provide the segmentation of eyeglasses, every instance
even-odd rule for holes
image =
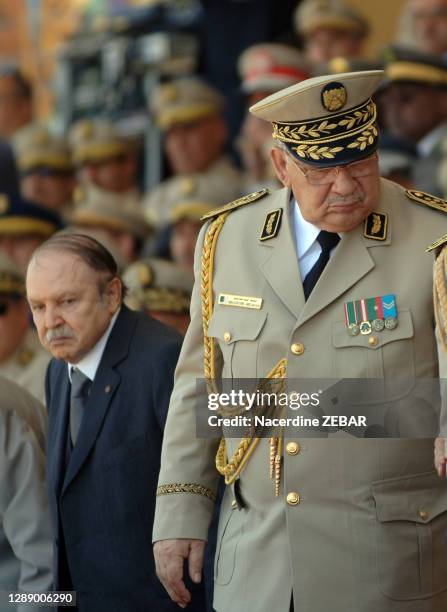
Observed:
[[[323,168],[317,169],[304,167],[299,163],[289,154],[290,158],[310,184],[315,186],[328,185],[335,182],[341,170],[347,171],[351,178],[357,179],[372,175],[375,169],[375,164],[371,163],[377,160],[377,155],[375,152],[374,154],[362,160],[345,165],[328,168]]]

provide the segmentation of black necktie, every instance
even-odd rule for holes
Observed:
[[[70,414],[70,433],[73,446],[75,445],[82,421],[83,415],[91,384],[91,380],[76,368],[73,368],[71,372]]]
[[[338,234],[325,231],[326,230],[321,230],[317,237],[317,240],[321,247],[322,251],[318,259],[306,276],[303,283],[303,288],[306,301],[307,300],[325,267],[329,260],[331,250],[337,245],[340,240],[340,236]]]

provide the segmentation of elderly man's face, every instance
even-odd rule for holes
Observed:
[[[419,47],[426,52],[436,54],[444,54],[447,50],[447,0],[413,0],[412,5],[412,9],[414,36]]]
[[[312,185],[299,169],[293,158],[287,153],[275,147],[272,152],[272,158],[279,180],[286,186],[290,187],[297,201],[304,219],[319,228],[331,232],[347,232],[352,230],[364,220],[378,204],[379,194],[379,174],[377,158],[373,157],[369,161],[371,174],[360,178],[353,178],[346,167],[340,166],[337,176],[332,183],[324,185]]]
[[[190,124],[172,126],[166,133],[164,143],[165,152],[172,170],[176,174],[184,174],[205,171],[223,152],[227,136],[227,131],[223,118],[217,115],[198,120]]]
[[[24,298],[14,299],[12,296],[0,294],[0,364],[10,358],[19,345],[27,331],[29,326],[28,315],[29,311],[26,302]]]
[[[52,251],[42,253],[31,261],[27,274],[27,295],[41,343],[54,357],[74,364],[79,362],[95,345],[107,328],[120,303],[121,289],[120,281],[116,278],[111,280],[88,267],[80,258],[68,253]]]

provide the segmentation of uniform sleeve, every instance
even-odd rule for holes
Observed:
[[[12,551],[20,564],[20,575],[17,589],[24,592],[52,590],[52,541],[45,478],[45,458],[34,433],[14,411],[6,411],[0,418],[5,421],[0,425],[0,513],[3,517],[3,531]]]
[[[212,516],[219,475],[215,466],[215,457],[220,440],[200,438],[196,434],[196,379],[203,378],[203,334],[201,304],[200,277],[202,244],[207,226],[203,227],[199,236],[195,257],[195,284],[191,301],[191,322],[183,344],[175,374],[174,387],[169,407],[164,436],[153,533],[153,541],[176,538],[199,539],[206,540],[210,521]]]

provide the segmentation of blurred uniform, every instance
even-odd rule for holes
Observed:
[[[35,249],[54,233],[63,227],[62,219],[56,212],[43,208],[17,194],[0,193],[0,251],[3,251],[18,264],[24,274],[30,258]]]
[[[304,53],[306,58],[312,65],[316,66],[335,57],[357,57],[362,54],[365,41],[369,32],[369,26],[365,17],[356,9],[343,0],[303,0],[295,10],[294,19],[295,30],[304,40]]]
[[[69,142],[71,147],[73,162],[78,169],[78,174],[81,187],[87,188],[92,185],[104,190],[135,198],[139,197],[138,178],[138,147],[136,142],[119,134],[111,123],[103,119],[83,119],[73,125],[69,133]]]
[[[204,214],[228,201],[228,197],[234,193],[232,184],[221,182],[217,185],[206,180],[206,176],[199,176],[195,177],[187,177],[173,181],[170,191],[172,198],[170,205],[169,224],[161,235],[156,253],[163,257],[167,257],[188,270],[193,270],[195,246],[202,223],[201,218]]]
[[[13,140],[16,160],[20,175],[20,187],[22,195],[28,199],[46,208],[52,209],[64,217],[71,210],[73,203],[73,197],[75,186],[74,169],[68,144],[64,138],[54,136],[48,129],[41,125],[32,124],[17,133]]]
[[[310,70],[300,51],[293,47],[276,43],[262,43],[247,48],[240,56],[238,62],[238,70],[241,81],[241,88],[247,103],[247,107],[252,105],[268,95],[283,88],[304,80],[310,76]],[[270,160],[270,151],[272,144],[270,125],[247,112],[238,139],[238,147],[240,151],[245,172],[246,192],[252,192],[265,187],[277,188],[279,185]]]
[[[42,347],[35,332],[28,321],[29,315],[28,309],[25,299],[25,292],[24,277],[15,263],[0,251],[0,357],[3,350],[8,349],[8,353],[4,359],[0,359],[0,375],[12,380],[43,402],[45,397],[44,390],[45,375],[50,356]]]
[[[133,191],[123,194],[108,192],[96,187],[89,187],[85,193],[85,198],[79,201],[70,217],[71,224],[75,225],[81,233],[83,229],[94,229],[105,234],[119,252],[122,258],[130,262],[137,258],[144,242],[151,232],[151,227],[146,220],[139,199]]]
[[[169,261],[153,258],[149,258],[133,263],[125,272],[123,276],[124,283],[129,290],[125,300],[126,305],[135,310],[144,311],[158,320],[176,329],[184,336],[190,320],[189,313],[190,301],[194,278],[193,271],[189,273],[174,263]]]
[[[52,590],[52,540],[45,477],[45,454],[47,421],[44,407],[33,397],[14,383],[0,376],[0,591],[42,592]],[[29,610],[29,606],[23,605],[15,606],[5,603],[0,605],[0,612],[24,611]],[[47,611],[55,608],[41,607],[42,611]]]
[[[385,82],[382,95],[383,99],[382,108],[385,118],[386,126],[394,136],[408,140],[416,146],[417,156],[413,164],[411,178],[416,189],[441,197],[447,193],[447,183],[445,179],[447,160],[447,60],[415,50],[394,47],[387,50],[385,54]],[[445,177],[441,180],[440,173]]]
[[[159,227],[163,227],[169,220],[170,210],[172,202],[179,190],[178,181],[182,181],[186,178],[206,183],[208,187],[218,192],[225,186],[233,191],[232,198],[240,196],[243,191],[242,175],[224,153],[227,139],[227,128],[222,115],[225,100],[218,92],[197,77],[189,77],[175,80],[160,86],[153,94],[151,108],[157,122],[164,135],[164,148],[171,170],[174,175],[149,192],[145,199],[144,206],[148,219]]]

